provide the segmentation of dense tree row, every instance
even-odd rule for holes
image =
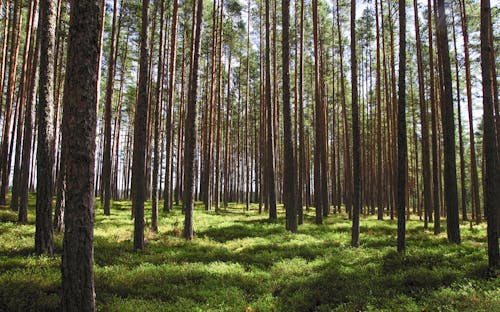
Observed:
[[[151,231],[158,232],[159,207],[168,212],[181,201],[185,215],[184,234],[187,239],[194,239],[194,200],[203,201],[205,209],[218,212],[230,202],[244,203],[247,210],[253,202],[275,222],[278,217],[278,203],[284,203],[287,229],[296,233],[304,220],[304,209],[315,207],[317,225],[331,214],[345,211],[352,220],[352,247],[359,246],[360,215],[376,215],[378,219],[398,219],[398,251],[405,251],[405,220],[411,217],[422,220],[426,230],[432,222],[434,235],[441,232],[441,219],[445,217],[448,242],[460,243],[460,220],[472,223],[488,222],[488,249],[491,268],[499,265],[500,201],[498,197],[500,129],[497,79],[499,12],[489,1],[378,1],[358,3],[354,1],[261,1],[215,0],[209,1],[147,0],[41,1],[1,0],[0,94],[1,156],[0,204],[5,205],[11,188],[10,208],[19,212],[19,223],[27,222],[28,192],[37,190],[35,252],[53,254],[52,232],[64,232],[63,277],[66,311],[78,306],[93,308],[92,255],[93,198],[100,197],[104,215],[112,214],[114,200],[132,198],[135,249],[144,249],[145,219],[151,220]],[[152,199],[151,216],[145,216],[144,201]]]

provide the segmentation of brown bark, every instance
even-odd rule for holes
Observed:
[[[55,1],[51,0],[42,0],[40,3],[40,39],[41,53],[40,57],[39,92],[39,98],[37,110],[38,126],[37,165],[37,189],[36,214],[35,251],[39,254],[46,253],[51,255],[53,251],[52,234],[52,178],[54,162],[52,149],[54,137],[53,126],[53,112],[54,64],[55,32],[56,22]]]
[[[276,198],[275,169],[274,144],[274,133],[273,120],[274,122],[273,112],[271,88],[270,39],[270,0],[265,0],[265,101],[267,112],[267,147],[266,172],[265,177],[267,177],[267,184],[269,207],[269,217],[270,221],[277,221]]]
[[[197,111],[196,107],[197,101],[197,86],[198,76],[200,39],[201,35],[201,26],[203,10],[203,0],[197,0],[193,2],[192,47],[191,68],[189,78],[189,88],[185,129],[184,170],[183,206],[185,214],[184,231],[185,239],[192,240],[194,236],[193,225],[194,201],[194,172],[196,160],[196,119]]]
[[[101,175],[102,181],[102,197],[104,213],[106,216],[110,215],[111,183],[111,161],[112,157],[111,152],[111,135],[112,107],[114,91],[114,86],[116,66],[115,52],[117,40],[116,30],[117,28],[117,22],[118,0],[114,0],[113,5],[113,14],[111,30],[110,51],[108,62],[108,70],[106,84],[106,90],[104,108],[104,142],[102,166],[102,171]]]
[[[357,64],[356,45],[356,31],[355,27],[356,19],[356,0],[351,1],[351,73],[352,93],[351,97],[352,103],[352,112],[353,146],[353,210],[352,217],[353,221],[352,226],[352,240],[351,244],[354,248],[359,246],[359,217],[361,206],[361,186],[360,149],[360,134],[359,123],[358,100]]]
[[[283,160],[284,162],[284,201],[287,218],[286,227],[293,233],[297,232],[297,212],[295,204],[294,192],[296,183],[294,178],[296,178],[294,152],[294,143],[292,139],[292,133],[290,99],[290,74],[289,70],[290,64],[290,44],[289,40],[290,34],[290,4],[289,0],[282,0],[282,25],[283,29],[282,36],[282,62],[283,84],[283,118],[284,140]]]
[[[18,221],[21,223],[25,223],[29,220],[27,219],[28,207],[28,203],[29,181],[31,169],[32,144],[33,128],[33,108],[36,103],[36,97],[38,78],[38,66],[40,54],[40,28],[38,28],[36,34],[36,41],[32,46],[31,59],[28,71],[30,73],[28,87],[27,86],[28,94],[26,104],[24,125],[23,146],[21,167],[20,180],[20,199],[18,215]]]
[[[481,0],[481,23],[480,27],[481,49],[482,86],[483,94],[484,146],[485,157],[484,184],[485,197],[484,200],[486,218],[488,223],[487,229],[488,245],[488,264],[491,269],[500,267],[500,261],[498,218],[500,211],[500,202],[498,194],[498,189],[500,182],[497,139],[498,133],[496,134],[493,103],[494,100],[493,79],[495,79],[493,68],[495,65],[491,51],[494,47],[491,29],[491,9],[489,0]]]
[[[163,95],[162,91],[164,76],[163,42],[164,38],[164,1],[155,2],[155,6],[160,6],[160,21],[159,26],[160,30],[159,39],[157,76],[154,114],[154,130],[153,128],[154,136],[153,161],[152,176],[152,204],[151,227],[152,232],[158,232],[158,200],[159,194],[158,185],[160,161],[160,139],[161,117]],[[170,176],[168,169],[166,175]],[[170,158],[169,153],[166,158]]]
[[[13,104],[14,106],[14,95],[16,84],[17,62],[19,49],[20,43],[19,45],[21,31],[20,30],[22,22],[22,1],[17,0],[13,4],[13,23],[11,29],[11,35],[9,64],[9,68],[7,82],[7,91],[6,95],[5,106],[1,152],[0,167],[1,173],[0,196],[0,205],[6,205],[6,195],[8,191],[10,171],[10,156],[9,149]]]
[[[476,219],[476,223],[480,223],[481,219],[481,211],[479,193],[479,188],[477,166],[474,131],[473,120],[472,98],[471,75],[470,65],[468,33],[467,16],[465,4],[464,0],[460,1],[461,22],[464,47],[463,45],[464,53],[464,60],[466,80],[466,86],[468,109],[468,120],[470,153],[471,195],[472,199],[471,202],[472,206],[471,210]]]
[[[142,19],[140,41],[140,56],[139,73],[138,94],[135,112],[134,129],[133,159],[132,168],[132,207],[134,215],[134,249],[139,250],[144,249],[144,202],[146,198],[146,183],[145,176],[147,131],[148,103],[149,98],[148,93],[149,67],[148,63],[149,49],[148,31],[149,17],[149,0],[142,0]]]
[[[62,311],[95,311],[95,299],[93,269],[93,245],[94,197],[93,190],[94,180],[95,138],[97,115],[97,93],[99,58],[99,31],[102,21],[99,17],[101,2],[97,0],[81,0],[71,2],[70,36],[69,34],[67,69],[64,92],[63,141],[68,142],[66,150],[66,173],[67,179],[64,246],[62,260]]]
[[[447,227],[448,241],[451,243],[460,243],[460,235],[458,215],[458,198],[457,187],[456,166],[455,143],[455,131],[453,105],[452,89],[451,66],[449,54],[448,38],[446,24],[446,19],[444,5],[444,0],[438,0],[437,40],[444,85],[441,89],[442,124],[443,132],[444,162],[444,191],[447,214]]]
[[[12,211],[18,211],[21,168],[22,141],[25,117],[25,107],[27,104],[27,94],[29,91],[29,82],[31,65],[34,43],[34,24],[36,13],[38,6],[38,1],[34,1],[30,3],[28,15],[28,21],[26,25],[26,40],[23,55],[23,64],[21,76],[21,80],[19,88],[17,114],[18,118],[17,123],[17,134],[15,146],[15,155],[12,193],[10,206]]]
[[[405,212],[406,200],[405,192],[407,185],[407,144],[406,121],[406,85],[405,81],[406,69],[406,15],[405,0],[399,0],[399,43],[400,47],[399,51],[398,92],[398,171],[397,200],[398,222],[398,227],[397,248],[398,252],[403,252],[406,248]]]
[[[170,211],[172,203],[171,185],[173,181],[170,179],[172,167],[170,153],[171,155],[173,137],[172,116],[174,100],[174,95],[176,63],[177,45],[177,36],[176,28],[177,30],[178,7],[178,0],[174,0],[172,18],[170,46],[169,76],[167,92],[167,104],[166,127],[166,153],[165,166],[166,170],[164,194],[164,202],[163,211]],[[179,177],[178,171],[176,176],[178,181]],[[178,157],[177,163],[179,163],[179,155]],[[180,149],[177,153],[180,154]],[[180,128],[180,122],[178,126]]]
[[[436,101],[437,98],[435,93],[435,77],[434,72],[435,68],[434,63],[433,42],[432,22],[432,9],[431,0],[429,0],[427,8],[428,12],[428,21],[429,43],[429,79],[430,91],[432,135],[431,139],[432,141],[432,156],[433,196],[434,220],[434,234],[437,235],[441,232],[440,225],[440,202],[439,198],[440,194],[439,183],[439,171],[438,148],[438,133]]]

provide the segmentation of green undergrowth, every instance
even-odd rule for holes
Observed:
[[[315,225],[313,211],[307,212],[305,224],[300,226],[298,235],[285,232],[283,210],[277,223],[269,223],[265,214],[259,215],[255,206],[247,212],[242,205],[231,204],[219,214],[205,211],[200,204],[195,207],[195,239],[189,243],[182,238],[183,215],[177,205],[171,213],[160,212],[159,232],[155,234],[149,231],[150,202],[146,206],[146,249],[136,253],[132,247],[133,221],[130,216],[130,202],[113,202],[111,216],[104,216],[100,207],[96,205],[95,240],[95,278],[97,311],[380,311],[500,311],[500,281],[487,272],[485,225],[474,226],[472,230],[466,222],[461,226],[462,245],[449,245],[444,234],[436,236],[423,229],[423,223],[414,219],[407,223],[407,252],[403,255],[396,253],[396,221],[379,221],[370,216],[363,217],[361,223],[360,248],[350,248],[350,222],[344,214],[331,215],[322,226]],[[34,203],[32,198],[28,225],[16,225],[16,215],[6,207],[0,208],[0,311],[59,311],[61,290],[60,255],[62,248],[62,234],[55,234],[55,257],[34,256]]]

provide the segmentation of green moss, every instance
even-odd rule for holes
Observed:
[[[95,241],[95,272],[97,311],[352,311],[500,311],[500,282],[486,275],[486,254],[485,225],[480,225],[470,229],[468,224],[462,224],[462,245],[447,245],[445,235],[435,236],[423,229],[421,221],[407,222],[407,254],[401,255],[395,252],[396,236],[396,223],[392,221],[379,221],[370,216],[362,218],[360,248],[350,248],[350,222],[344,213],[329,217],[322,226],[315,225],[313,211],[306,215],[306,224],[299,227],[299,234],[293,235],[284,230],[284,214],[281,206],[278,223],[269,223],[266,215],[258,215],[255,205],[249,212],[244,210],[244,205],[230,204],[228,209],[217,214],[205,211],[201,205],[195,208],[195,240],[188,242],[181,238],[183,217],[178,205],[169,213],[160,212],[159,232],[155,234],[146,229],[146,250],[136,253],[132,247],[133,221],[130,216],[131,203],[127,201],[114,201],[112,205],[111,216],[103,216],[101,206],[96,204]],[[60,255],[62,248],[62,234],[55,234],[55,257],[33,256],[34,234],[34,201],[32,196],[28,225],[16,225],[16,214],[4,207],[0,210],[0,311],[58,311],[60,302]],[[146,225],[150,224],[150,203],[146,203]]]

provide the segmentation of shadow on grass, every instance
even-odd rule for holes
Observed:
[[[285,233],[285,230],[280,226],[273,226],[273,224],[266,220],[246,220],[244,221],[240,221],[236,224],[224,227],[214,227],[201,231],[197,233],[199,237],[207,237],[221,243],[237,239],[261,237],[267,237],[272,235]]]
[[[366,310],[368,305],[377,309],[388,307],[392,310],[397,306],[395,300],[406,300],[409,306],[415,305],[414,309],[423,309],[417,305],[432,292],[444,287],[448,287],[465,275],[457,269],[447,265],[442,256],[425,254],[412,257],[399,255],[395,252],[390,252],[383,258],[381,263],[373,262],[373,258],[365,265],[358,267],[347,266],[338,258],[331,258],[315,272],[305,277],[293,277],[278,284],[272,293],[287,311],[355,311]]]

